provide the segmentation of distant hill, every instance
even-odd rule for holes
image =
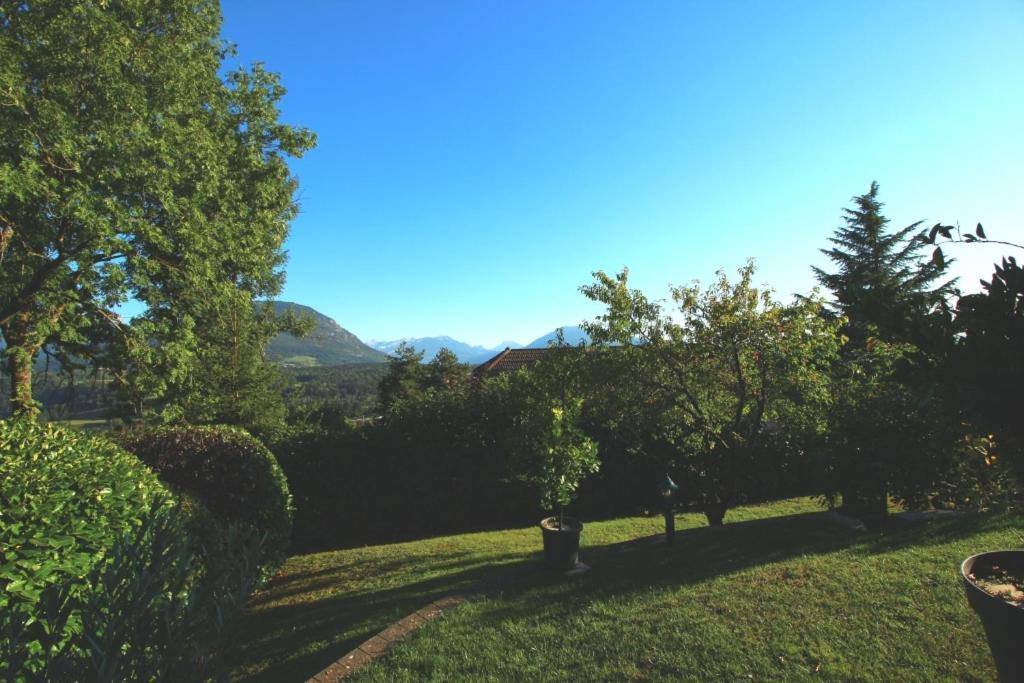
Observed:
[[[568,326],[560,328],[563,333],[565,342],[569,345],[576,346],[582,341],[589,343],[590,339],[588,335],[578,326]],[[556,339],[557,333],[557,329],[527,344],[525,348],[546,348],[550,343]]]
[[[365,344],[349,331],[343,328],[335,321],[312,308],[290,302],[274,301],[275,311],[279,313],[289,310],[312,317],[314,321],[314,329],[308,336],[299,338],[286,334],[278,334],[267,347],[268,358],[289,366],[324,366],[357,363],[383,363],[388,359],[385,354]]]
[[[447,336],[439,336],[437,337],[415,338],[376,342],[370,342],[374,348],[388,354],[393,354],[403,341],[417,350],[424,352],[424,362],[431,360],[441,348],[449,348],[462,363],[478,364],[490,358],[511,344],[515,348],[522,346],[511,342],[505,342],[496,347],[490,348],[465,343]]]

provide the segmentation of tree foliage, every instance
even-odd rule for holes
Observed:
[[[863,347],[870,335],[892,342],[910,342],[920,345],[927,332],[926,315],[953,292],[953,280],[939,283],[949,265],[946,261],[928,260],[922,256],[924,232],[919,221],[894,232],[888,230],[888,220],[881,212],[884,205],[878,199],[879,185],[873,181],[868,193],[853,197],[854,207],[844,209],[844,223],[830,239],[834,246],[821,251],[835,264],[836,272],[829,272],[817,267],[811,267],[820,284],[831,292],[833,310],[847,319],[846,332],[854,346]]]
[[[5,3],[0,10],[0,255],[0,326],[11,368],[13,405],[17,411],[32,412],[31,361],[45,344],[61,353],[90,357],[99,349],[120,359],[120,367],[159,368],[136,387],[150,395],[188,376],[194,356],[198,312],[204,302],[237,290],[257,295],[274,293],[282,284],[282,244],[295,209],[295,183],[285,161],[313,147],[313,134],[278,122],[277,103],[285,93],[276,76],[259,65],[220,74],[231,48],[218,39],[221,20],[217,3],[210,0],[124,0],[119,2],[43,0],[29,3]],[[146,305],[146,312],[129,326],[114,311],[130,297]]]
[[[403,341],[389,358],[387,374],[381,380],[378,391],[379,409],[384,412],[392,408],[396,403],[407,400],[414,400],[430,391],[444,391],[463,388],[469,383],[470,373],[469,367],[459,362],[453,351],[442,347],[428,363],[423,363],[424,353]]]
[[[991,280],[982,282],[983,289],[981,293],[960,297],[957,305],[955,323],[959,336],[949,373],[955,378],[964,411],[968,419],[986,434],[995,434],[995,452],[1005,454],[1008,461],[1014,463],[1020,477],[1024,481],[1024,428],[1020,419],[1019,398],[1024,381],[1024,271],[1014,257],[1007,257],[997,264]]]
[[[427,364],[424,384],[426,388],[439,390],[448,389],[464,385],[469,381],[470,367],[460,362],[454,352],[443,346]]]
[[[697,285],[671,288],[673,310],[666,310],[629,286],[627,270],[614,277],[595,272],[596,283],[583,288],[584,295],[607,306],[607,312],[586,329],[616,369],[613,388],[620,396],[617,424],[637,434],[638,446],[684,472],[684,496],[704,508],[711,523],[720,523],[726,509],[750,497],[767,469],[769,451],[781,444],[773,435],[785,423],[805,425],[829,399],[828,372],[839,347],[838,326],[819,315],[821,303],[812,299],[787,307],[773,300],[771,292],[752,287],[753,263],[742,268],[734,284],[720,271],[716,282],[704,291]]]
[[[397,401],[404,400],[418,396],[422,389],[425,373],[422,366],[423,358],[423,352],[416,349],[403,341],[389,358],[387,373],[380,383],[378,393],[380,409],[385,411],[392,407]]]
[[[161,419],[166,422],[181,419],[193,424],[225,424],[239,426],[265,439],[278,438],[286,429],[287,409],[283,394],[285,381],[278,366],[267,359],[265,349],[271,338],[284,331],[294,334],[306,334],[312,323],[290,311],[278,315],[272,302],[253,303],[252,294],[239,288],[204,303],[193,314],[203,333],[197,335],[191,370],[179,381],[168,386],[160,406]],[[151,369],[143,366],[133,368],[133,386]],[[130,391],[122,391],[126,398],[130,398]]]

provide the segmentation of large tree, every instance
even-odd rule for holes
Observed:
[[[14,411],[33,412],[31,377],[33,359],[43,347],[86,355],[118,349],[135,356],[135,364],[158,360],[180,376],[187,372],[195,356],[198,312],[215,296],[270,295],[282,286],[283,241],[296,208],[293,197],[296,185],[285,160],[313,147],[312,133],[279,123],[277,104],[284,92],[275,75],[258,66],[221,73],[232,48],[219,40],[221,17],[216,0],[40,0],[32,2],[0,2],[0,332],[7,347]],[[147,306],[134,325],[125,324],[114,311],[131,297]]]
[[[926,258],[927,236],[919,221],[890,232],[876,181],[867,193],[853,198],[853,208],[844,209],[844,223],[830,240],[834,246],[821,251],[837,266],[834,273],[813,267],[817,280],[832,293],[832,310],[844,319],[848,342],[834,372],[835,409],[830,416],[828,445],[822,450],[829,454],[828,470],[835,474],[832,486],[842,491],[844,508],[867,521],[884,520],[889,492],[921,501],[924,495],[906,491],[927,489],[943,476],[949,435],[930,420],[936,410],[935,359],[948,350],[950,331],[945,300],[955,292],[953,279],[943,281],[949,264],[941,258]]]
[[[749,263],[732,283],[721,271],[711,287],[673,287],[671,293],[673,307],[669,311],[628,286],[627,270],[613,277],[598,271],[595,284],[581,288],[586,296],[607,306],[607,312],[585,328],[613,369],[609,377],[608,395],[620,409],[613,419],[646,450],[686,479],[681,496],[704,510],[711,524],[721,524],[727,509],[764,492],[764,481],[778,470],[776,456],[788,448],[787,437],[797,434],[819,418],[829,398],[828,372],[838,350],[837,324],[820,315],[820,302],[808,298],[790,307],[777,302],[770,291],[760,291],[751,285],[755,267]]]
[[[820,250],[836,265],[835,273],[813,266],[814,273],[820,283],[832,293],[834,311],[846,317],[848,334],[854,347],[863,347],[869,336],[877,336],[888,341],[923,344],[928,313],[953,293],[953,281],[940,282],[948,265],[940,259],[928,260],[921,253],[926,247],[921,220],[894,232],[887,230],[889,221],[882,213],[883,203],[878,200],[878,183],[873,181],[867,194],[853,197],[854,208],[844,209],[843,223],[830,239],[834,246]]]
[[[1024,426],[1020,418],[1020,397],[1024,384],[1024,270],[1014,257],[1004,257],[989,281],[982,281],[983,292],[961,297],[957,305],[956,328],[959,333],[957,346],[947,369],[954,379],[965,415],[983,434],[992,433],[996,436],[996,452],[1015,466],[1020,477],[1024,482]]]

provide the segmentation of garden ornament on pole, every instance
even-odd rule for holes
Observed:
[[[659,486],[659,490],[664,502],[664,510],[666,541],[668,544],[673,542],[675,530],[674,515],[674,511],[672,503],[672,496],[679,488],[667,473]]]

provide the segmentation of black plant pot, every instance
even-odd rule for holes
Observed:
[[[542,530],[544,551],[544,561],[552,570],[565,571],[572,569],[578,562],[580,536],[583,526],[579,520],[569,517],[551,517],[543,520],[540,524]]]
[[[1024,681],[1024,608],[1014,606],[986,592],[969,579],[968,575],[989,566],[996,565],[1016,574],[1024,574],[1024,550],[998,551],[982,553],[967,558],[961,565],[961,577],[964,584],[969,604],[981,619],[1000,680],[1006,682]]]

